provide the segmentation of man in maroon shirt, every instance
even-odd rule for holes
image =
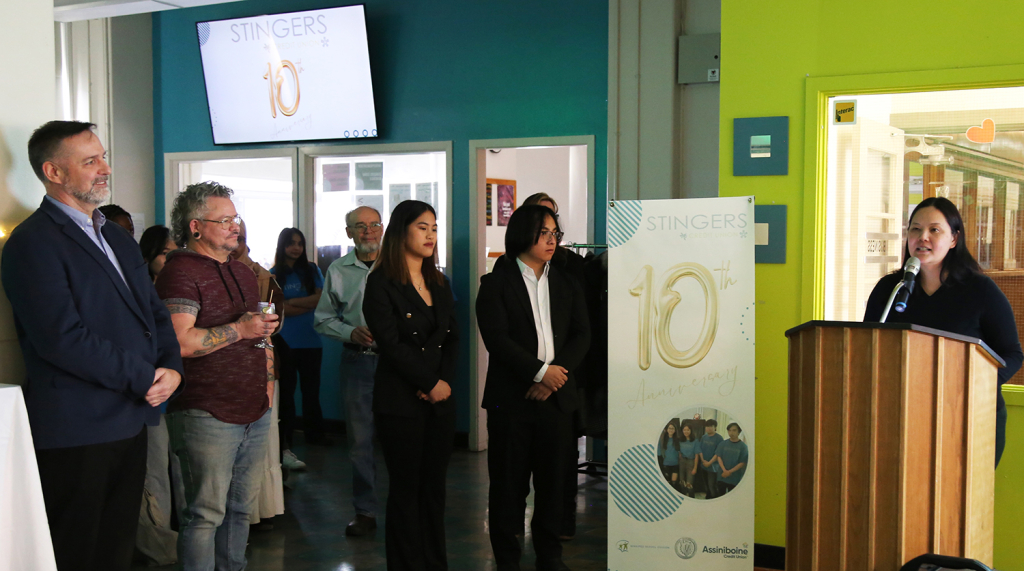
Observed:
[[[259,470],[266,451],[270,420],[267,384],[273,358],[272,350],[257,347],[257,339],[270,336],[277,327],[277,316],[258,314],[259,290],[254,272],[229,255],[237,247],[240,219],[230,198],[232,190],[210,181],[189,186],[175,199],[171,217],[173,239],[185,248],[169,254],[155,286],[168,308],[184,361],[186,389],[167,411],[172,450],[180,459],[187,507],[181,517],[178,551],[185,570],[242,569],[246,566],[245,552],[252,510],[260,484]]]

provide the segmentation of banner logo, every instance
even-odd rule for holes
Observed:
[[[679,538],[675,545],[675,551],[678,557],[684,559],[691,559],[697,553],[697,544],[692,538]]]

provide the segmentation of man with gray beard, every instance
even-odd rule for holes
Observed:
[[[93,131],[95,124],[73,121],[51,121],[33,132],[28,145],[29,162],[47,192],[39,208],[15,228],[3,249],[1,279],[13,310],[17,334],[25,364],[24,392],[55,559],[59,571],[102,569],[127,571],[131,564],[145,476],[147,452],[147,426],[159,425],[159,406],[179,390],[183,366],[170,315],[155,290],[139,248],[130,235],[104,217],[96,207],[109,197],[109,168],[104,147]]]
[[[362,206],[346,214],[346,232],[355,244],[354,249],[331,264],[326,275],[322,295],[315,311],[314,328],[318,333],[341,341],[343,345],[340,371],[345,394],[347,432],[353,469],[353,501],[356,515],[346,528],[346,536],[362,536],[371,533],[376,527],[375,461],[373,448],[374,422],[372,403],[374,380],[378,359],[372,335],[366,325],[362,310],[366,279],[377,258],[383,230],[380,213],[371,207]]]

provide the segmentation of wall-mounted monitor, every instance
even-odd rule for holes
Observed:
[[[342,7],[196,23],[214,142],[225,144],[375,137],[377,133],[368,50],[364,5]]]

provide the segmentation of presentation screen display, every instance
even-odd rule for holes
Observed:
[[[214,140],[218,144],[377,137],[366,30],[364,6],[353,6],[196,23]]]

